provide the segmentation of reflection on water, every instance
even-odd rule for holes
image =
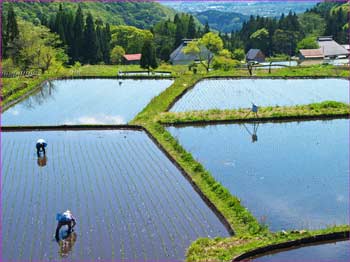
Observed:
[[[61,258],[67,257],[72,250],[75,243],[77,239],[77,234],[74,232],[70,233],[66,233],[66,235],[58,241],[59,249],[59,254]]]
[[[37,162],[38,166],[42,167],[46,166],[47,162],[47,158],[46,155],[41,155],[43,156],[40,156],[37,158]]]
[[[122,85],[118,80],[108,79],[89,79],[85,80],[78,79],[74,80],[56,80],[48,83],[35,94],[31,96],[2,113],[2,123],[4,126],[29,125],[51,125],[74,124],[125,124],[133,118],[147,105],[152,98],[160,93],[172,84],[173,80],[136,80],[126,79],[122,80]]]
[[[195,85],[195,87],[189,91],[178,101],[174,105],[171,109],[172,112],[181,112],[195,110],[222,109],[228,109],[249,108],[252,102],[260,106],[289,106],[314,103],[329,100],[349,103],[349,95],[348,93],[349,81],[344,79],[290,79],[286,80],[278,79],[231,79],[217,80],[204,80]]]
[[[248,132],[249,135],[251,135],[251,139],[252,143],[254,143],[258,141],[257,130],[258,132],[259,123],[253,123],[253,127],[251,132],[245,124],[242,124],[247,132]]]
[[[210,171],[216,179],[229,189],[232,194],[238,196],[242,202],[260,221],[265,223],[274,231],[285,229],[316,229],[335,224],[349,224],[348,212],[349,208],[348,189],[349,169],[349,146],[348,142],[349,126],[349,120],[343,120],[295,122],[281,123],[259,123],[259,143],[253,143],[247,136],[247,130],[253,135],[254,124],[241,125],[237,124],[215,125],[192,127],[169,127],[169,131],[176,137],[184,147]]]
[[[300,261],[326,262],[343,261],[349,261],[350,255],[349,256],[350,245],[350,241],[343,241],[339,242],[325,244],[321,244],[313,246],[303,247],[291,250],[284,251],[277,253],[263,256],[258,258],[252,259],[252,261],[260,262],[279,261],[289,262]]]
[[[143,131],[116,130],[114,131],[55,131],[5,132],[1,134],[2,163],[1,167],[2,183],[2,209],[1,215],[2,227],[2,260],[11,260],[55,261],[61,258],[59,252],[64,256],[69,253],[67,260],[76,261],[168,261],[184,261],[186,250],[191,243],[200,237],[226,237],[230,235],[224,226],[187,181],[176,167]],[[56,224],[55,216],[59,210],[72,210],[77,219],[78,241],[63,242],[59,249],[53,231]],[[49,144],[47,148],[48,163],[43,169],[37,165],[36,156],[33,152],[33,142],[39,137],[44,137]]]

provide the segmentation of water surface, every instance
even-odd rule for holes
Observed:
[[[7,110],[2,115],[2,125],[6,126],[25,125],[48,125],[71,124],[125,124],[134,118],[150,101],[154,97],[163,91],[174,82],[171,80],[133,80],[129,79],[125,80],[105,79],[78,79],[74,80],[61,80],[53,81],[45,86],[37,93],[31,96]]]
[[[215,178],[227,188],[234,195],[239,197],[244,205],[248,208],[259,221],[269,226],[271,230],[276,231],[284,229],[317,229],[336,224],[349,224],[349,120],[334,120],[330,121],[319,121],[276,123],[265,123],[258,126],[251,124],[240,125],[234,124],[176,128],[169,127],[170,131],[189,152],[210,171]]]
[[[195,85],[195,87],[187,92],[181,99],[174,104],[170,111],[175,112],[179,112],[197,110],[220,109],[227,109],[250,108],[252,102],[259,106],[291,106],[325,101],[330,100],[349,103],[349,81],[342,79],[290,79],[286,80],[278,79],[238,79],[236,80],[228,79],[217,80],[204,80]]]
[[[199,237],[229,236],[227,230],[178,170],[148,137],[143,131],[47,131],[45,132],[32,132],[2,133],[2,221],[2,258],[18,260],[56,260],[64,255],[70,260],[115,260],[126,259],[130,261],[143,260],[154,261],[158,259],[183,260],[188,246]],[[54,240],[54,234],[57,223],[55,219],[57,213],[67,209],[71,210],[77,219],[76,234],[70,248],[62,251]],[[36,155],[35,142],[39,137],[44,138],[48,143],[46,160],[38,159]]]
[[[280,252],[275,254],[268,255],[258,258],[251,260],[258,262],[281,261],[286,262],[303,261],[322,262],[349,261],[350,257],[350,241],[344,241],[340,242],[326,244],[320,244],[322,245],[304,247],[292,250]]]

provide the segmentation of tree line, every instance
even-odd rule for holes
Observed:
[[[341,2],[324,2],[318,4],[313,8],[300,15],[290,12],[286,15],[282,14],[280,19],[256,16],[250,16],[249,20],[243,23],[241,30],[231,32],[231,34],[220,34],[224,43],[224,47],[233,52],[238,49],[242,49],[246,52],[252,48],[260,49],[266,56],[273,56],[283,54],[290,56],[296,55],[299,49],[306,48],[319,48],[316,41],[318,36],[327,35],[332,35],[335,41],[344,44],[349,42],[349,27],[347,19],[349,15],[349,7],[344,7]]]

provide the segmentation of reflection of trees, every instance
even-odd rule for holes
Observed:
[[[33,109],[35,106],[40,105],[41,105],[54,94],[57,87],[52,81],[47,81],[45,85],[41,86],[35,94],[27,98],[29,99],[24,100],[23,104],[26,109]]]

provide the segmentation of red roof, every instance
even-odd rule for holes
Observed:
[[[130,61],[141,60],[141,55],[140,53],[138,54],[126,54],[123,56],[126,60]]]
[[[324,56],[322,49],[300,49],[300,52],[304,57],[309,58],[323,58]]]

